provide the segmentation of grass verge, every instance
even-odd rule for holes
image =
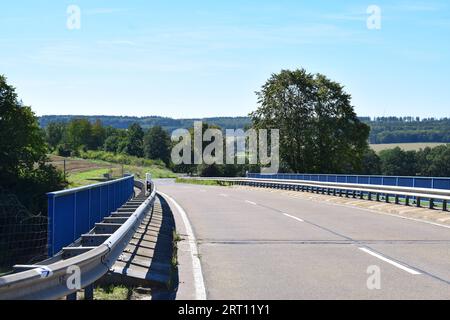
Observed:
[[[200,180],[192,179],[180,178],[176,178],[175,182],[178,183],[193,184],[198,185],[217,186],[227,186],[231,185],[227,182],[223,182],[214,180]]]
[[[94,291],[94,299],[97,300],[113,300],[117,301],[122,300],[130,300],[131,297],[133,293],[133,289],[125,286],[114,286],[110,285],[112,286],[100,286],[95,288]]]

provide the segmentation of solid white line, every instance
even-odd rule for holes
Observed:
[[[288,217],[296,220],[300,222],[304,222],[305,221],[297,217],[290,215],[286,213],[283,213],[284,215]]]
[[[256,203],[248,200],[245,201],[245,202],[252,205],[258,205]]]
[[[182,207],[171,197],[161,192],[157,192],[160,194],[170,200],[174,205],[180,214],[184,223],[186,231],[188,242],[190,247],[190,251],[192,262],[193,271],[195,287],[195,292],[196,300],[206,300],[206,290],[203,277],[201,264],[200,262],[196,240],[195,236],[193,232],[192,227],[186,213]]]
[[[385,257],[366,248],[364,248],[360,247],[359,249],[375,257],[392,265],[409,273],[415,275],[420,275],[421,273],[415,270],[402,265]]]

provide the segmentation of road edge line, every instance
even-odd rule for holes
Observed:
[[[193,232],[192,226],[186,213],[184,210],[173,198],[166,194],[158,191],[158,194],[168,199],[175,206],[181,217],[183,221],[185,227],[189,245],[193,271],[195,290],[195,294],[196,300],[207,300],[206,291],[203,274],[196,241],[196,238]]]

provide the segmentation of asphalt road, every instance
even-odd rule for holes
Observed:
[[[208,299],[428,299],[450,299],[450,229],[429,224],[371,212],[362,209],[315,202],[278,193],[232,187],[217,187],[181,184],[176,184],[170,180],[160,180],[156,182],[158,189],[176,200],[187,213],[197,240]]]

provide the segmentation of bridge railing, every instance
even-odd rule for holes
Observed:
[[[89,232],[94,226],[98,222],[121,206],[133,196],[134,186],[134,176],[127,176],[122,178],[88,186],[55,192],[48,193],[48,255],[51,257],[58,253],[62,248],[73,243],[83,234]]]
[[[425,201],[429,209],[436,209],[438,203],[443,211],[448,211],[448,203],[450,200],[450,190],[423,188],[415,188],[399,186],[348,183],[322,182],[306,180],[281,179],[269,178],[265,175],[266,178],[225,178],[221,177],[215,178],[190,178],[198,180],[211,180],[233,185],[244,185],[257,187],[281,189],[306,192],[310,192],[343,197],[349,197],[369,200],[370,201],[384,201],[387,203],[403,204],[407,206],[414,204],[418,207],[422,207]]]
[[[450,190],[450,178],[432,177],[418,177],[402,176],[362,175],[350,175],[328,174],[275,174],[267,175],[269,174],[248,173],[247,178],[266,179],[299,180],[306,181],[341,183],[375,185],[396,186],[401,187],[420,188],[439,189]]]

